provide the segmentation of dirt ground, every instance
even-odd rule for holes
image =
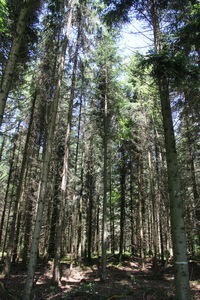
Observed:
[[[123,263],[109,262],[107,270],[107,280],[103,283],[100,277],[100,271],[98,267],[98,263],[94,261],[92,265],[74,266],[72,268],[66,263],[62,263],[62,276],[60,285],[58,287],[53,284],[51,279],[52,273],[52,262],[45,265],[39,265],[36,273],[32,299],[37,300],[56,300],[60,299],[71,300],[157,300],[174,299],[173,269],[170,265],[164,269],[161,268],[153,269],[150,262],[145,264],[145,268],[142,269],[139,262],[135,261],[125,260]],[[0,278],[0,300],[19,300],[23,292],[24,283],[26,278],[26,272],[21,264],[16,264],[13,268],[11,278]],[[191,285],[192,295],[192,299],[196,300],[200,300],[200,264],[196,263],[190,263],[190,270]]]

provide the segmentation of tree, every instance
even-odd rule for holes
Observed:
[[[162,110],[163,124],[165,140],[165,144],[168,175],[168,180],[170,203],[170,210],[172,230],[173,249],[175,260],[175,270],[176,294],[179,299],[190,299],[189,276],[187,256],[187,250],[183,212],[183,206],[181,193],[180,180],[175,140],[172,116],[170,104],[169,79],[160,67],[159,60],[153,64],[159,67],[159,74],[156,72],[156,78],[158,85]],[[143,2],[138,1],[130,2],[128,8],[125,4],[125,1],[121,1],[120,4],[123,5],[122,16],[127,15],[127,10],[134,4],[139,14],[147,9],[146,17],[150,22],[153,28],[155,53],[159,55],[162,50],[162,35],[160,29],[160,20],[162,16],[161,12],[163,8],[158,1],[152,1],[150,4],[148,0]],[[117,4],[115,2],[115,10],[119,13]]]
[[[30,18],[33,24],[33,14],[34,16],[37,10],[40,5],[40,1],[39,0],[35,0],[33,1],[25,1],[27,2],[20,1],[19,6],[18,17],[16,27],[16,31],[13,35],[12,45],[10,51],[8,59],[5,68],[5,70],[3,70],[3,74],[1,83],[0,94],[0,126],[2,125],[3,117],[7,99],[11,87],[13,76],[18,58],[22,43],[24,33],[28,25],[30,25]],[[30,17],[31,15],[32,19]]]
[[[106,278],[106,261],[108,242],[108,226],[107,222],[108,214],[108,185],[109,179],[108,175],[109,157],[108,153],[111,141],[111,119],[114,123],[114,117],[115,113],[118,109],[118,103],[120,96],[119,88],[117,88],[116,83],[115,77],[117,73],[117,68],[115,71],[115,65],[117,58],[113,38],[105,30],[105,34],[103,31],[99,33],[99,46],[97,52],[97,58],[96,56],[98,74],[97,85],[97,94],[98,104],[100,111],[98,115],[102,118],[101,120],[97,119],[99,123],[100,127],[100,134],[102,138],[103,156],[103,201],[102,224],[102,235],[101,239],[102,251],[102,279],[105,280]]]
[[[74,1],[72,0],[69,7],[69,11],[68,18],[65,25],[64,39],[61,47],[59,56],[57,58],[57,77],[54,96],[50,109],[50,113],[47,117],[47,134],[44,148],[43,157],[43,164],[41,172],[41,184],[39,194],[38,203],[38,207],[36,217],[35,226],[32,241],[30,257],[28,268],[27,278],[24,293],[24,299],[29,300],[30,298],[32,287],[33,285],[34,273],[36,265],[37,255],[38,246],[41,227],[41,221],[42,219],[45,200],[45,196],[47,185],[49,166],[52,149],[52,142],[54,137],[56,122],[57,113],[58,105],[60,97],[60,88],[62,80],[63,73],[64,67],[64,61],[66,53],[66,49],[68,44],[69,33],[70,29],[74,5]]]

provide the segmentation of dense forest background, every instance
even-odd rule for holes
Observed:
[[[199,79],[200,49],[200,1],[123,0],[119,1],[63,0],[0,0],[0,74],[1,78],[0,101],[0,171],[1,196],[0,207],[0,253],[2,278],[11,278],[13,268],[23,266],[24,279],[21,297],[25,300],[34,299],[35,274],[38,264],[52,262],[51,281],[61,286],[62,264],[67,261],[71,268],[87,263],[91,264],[96,258],[102,282],[106,282],[108,275],[108,264],[114,257],[119,265],[126,258],[138,262],[143,271],[147,262],[151,262],[155,273],[159,274],[170,262],[174,267],[176,300],[190,299],[190,294],[188,260],[198,265],[200,254],[200,83]],[[134,18],[145,21],[153,36],[153,46],[146,55],[135,52],[124,62],[117,47],[122,27]],[[14,299],[12,293],[2,284],[2,299]],[[162,299],[158,297],[140,299]]]

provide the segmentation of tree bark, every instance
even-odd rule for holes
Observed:
[[[5,69],[3,76],[0,92],[0,127],[1,127],[3,119],[4,112],[8,96],[12,82],[12,79],[20,49],[22,38],[26,27],[28,14],[29,14],[30,7],[30,3],[31,1],[30,0],[25,3],[24,3],[19,14],[18,20],[16,26],[16,33],[12,42],[12,44],[8,60]]]
[[[172,231],[173,251],[174,257],[175,271],[175,275],[176,293],[177,299],[184,300],[189,300],[190,298],[189,273],[188,266],[186,237],[184,220],[183,203],[180,183],[180,179],[175,140],[173,124],[171,109],[170,104],[168,82],[166,78],[158,78],[158,80],[162,111],[165,142],[167,165],[168,181],[170,204],[171,225]]]
[[[140,250],[140,254],[142,270],[144,267],[144,260],[145,256],[144,249],[144,211],[144,201],[143,196],[144,198],[143,189],[143,162],[142,158],[139,158],[138,161],[138,205],[139,227],[139,232]]]
[[[6,138],[4,134],[3,137],[3,138],[0,149],[0,163],[2,159],[2,156],[4,150],[4,147],[6,142]]]
[[[114,221],[115,223],[114,216],[114,204],[112,202],[112,171],[111,160],[110,162],[110,183],[109,181],[110,187],[110,193],[109,197],[110,203],[109,202],[110,208],[110,214],[109,218],[110,222],[110,243],[111,253],[114,254],[115,252],[115,234]]]
[[[87,257],[89,261],[91,261],[92,247],[92,234],[93,216],[92,218],[93,212],[93,201],[94,187],[93,168],[93,158],[92,154],[93,152],[92,145],[92,141],[90,141],[89,153],[88,162],[87,182],[88,188],[88,204],[87,223],[87,229],[88,227],[87,234]]]
[[[23,190],[24,176],[26,169],[26,167],[28,156],[29,145],[31,134],[32,125],[36,99],[36,94],[34,94],[33,99],[31,113],[30,117],[28,130],[27,134],[26,139],[21,167],[20,172],[18,185],[17,186],[15,204],[13,218],[11,225],[10,234],[8,244],[8,250],[6,259],[5,274],[7,276],[9,276],[10,272],[11,263],[12,259],[13,249],[15,245],[14,243],[15,233],[15,228],[17,217],[17,213],[22,193]]]
[[[71,87],[70,94],[68,111],[67,118],[67,123],[65,137],[65,142],[63,160],[63,165],[61,183],[61,197],[59,200],[60,214],[57,226],[56,232],[57,236],[56,243],[57,247],[56,247],[53,272],[53,279],[58,285],[60,278],[60,259],[61,253],[62,231],[62,224],[63,212],[66,195],[68,178],[69,164],[70,141],[71,137],[71,131],[73,112],[73,107],[75,90],[76,82],[76,76],[78,60],[78,55],[80,39],[80,23],[79,25],[76,46],[74,57],[72,76],[71,83]],[[70,228],[72,229],[71,236],[71,241],[73,241],[73,229],[75,228]],[[73,10],[74,2],[72,1],[71,6]],[[74,213],[72,217],[72,223],[73,221]],[[72,9],[71,12],[72,15]],[[71,245],[72,247],[72,242]]]
[[[182,300],[188,300],[191,298],[190,293],[188,264],[187,253],[187,247],[185,230],[183,206],[183,201],[181,191],[179,170],[176,147],[175,136],[174,132],[171,108],[170,104],[169,81],[164,72],[162,75],[157,76],[157,79],[160,97],[164,131],[166,155],[167,164],[168,184],[170,204],[170,210],[171,224],[173,248],[175,272],[176,298]],[[151,4],[151,14],[154,36],[154,44],[156,52],[159,54],[162,48],[160,28],[157,6],[157,2],[153,0]]]
[[[10,161],[10,167],[8,177],[6,191],[4,199],[4,206],[1,218],[0,231],[0,245],[1,245],[3,230],[5,217],[6,211],[8,200],[8,195],[10,187],[13,171],[13,165],[15,160],[16,144],[16,138],[14,138],[14,144]]]
[[[134,227],[135,223],[134,221],[135,217],[134,210],[135,202],[134,204],[133,187],[134,180],[133,171],[133,161],[131,157],[130,166],[130,217],[131,235],[131,254],[134,255],[135,255],[135,225]]]
[[[102,276],[102,280],[105,281],[107,276],[106,273],[107,257],[106,253],[107,249],[107,193],[108,167],[108,99],[107,90],[108,86],[107,69],[107,65],[105,68],[105,89],[104,100],[104,105],[103,112],[104,110],[103,121],[103,205],[102,226]]]
[[[34,231],[32,240],[30,258],[28,267],[28,271],[27,278],[25,286],[23,300],[30,300],[34,277],[35,267],[36,269],[37,256],[39,241],[40,233],[42,222],[43,212],[45,203],[45,199],[49,168],[50,158],[51,158],[52,144],[54,136],[58,106],[60,95],[60,91],[62,80],[64,68],[64,63],[70,28],[71,28],[72,14],[75,1],[72,0],[70,5],[69,14],[68,13],[66,24],[65,39],[62,45],[61,52],[58,58],[58,78],[56,84],[56,88],[54,97],[51,108],[51,112],[48,118],[49,123],[48,126],[48,130],[47,134],[46,143],[43,154],[43,163],[41,173],[41,182],[38,200],[38,206],[37,211]]]
[[[125,217],[125,188],[126,172],[126,168],[125,151],[123,145],[121,147],[121,174],[120,183],[121,189],[120,208],[120,235],[119,254],[119,258],[121,262],[124,247],[124,243]]]

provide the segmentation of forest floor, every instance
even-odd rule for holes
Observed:
[[[173,268],[169,265],[165,268],[153,268],[151,261],[145,263],[143,270],[138,260],[125,260],[121,263],[111,259],[108,264],[107,273],[107,280],[103,283],[100,276],[100,271],[98,267],[99,261],[95,259],[92,264],[85,264],[81,266],[74,266],[70,268],[70,265],[65,262],[62,263],[62,277],[60,286],[58,287],[53,284],[51,279],[52,273],[52,263],[49,261],[47,265],[41,264],[37,269],[33,293],[33,300],[56,300],[60,299],[71,300],[157,300],[174,299]],[[12,274],[10,278],[6,278],[0,277],[0,300],[19,300],[22,293],[26,276],[26,272],[20,263],[14,266],[12,270]],[[200,300],[200,263],[194,262],[190,264],[191,289],[192,293],[192,299]]]

